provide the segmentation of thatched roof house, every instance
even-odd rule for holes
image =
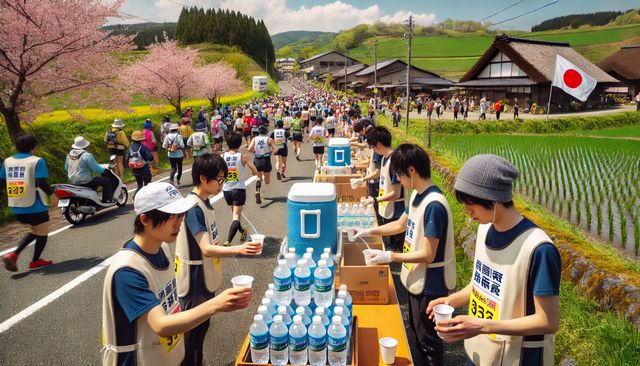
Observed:
[[[611,55],[601,62],[600,61],[599,67],[613,77],[617,78],[622,82],[621,87],[626,94],[633,96],[640,92],[640,45],[624,46],[617,52]]]
[[[581,69],[599,82],[588,102],[590,106],[600,103],[600,99],[604,87],[616,85],[618,80],[606,73],[570,47],[568,43],[552,42],[510,37],[503,34],[496,37],[493,43],[470,70],[462,77],[456,85],[465,88],[470,95],[479,96],[483,95],[493,100],[502,99],[509,99],[511,105],[516,97],[520,106],[527,108],[532,104],[536,103],[541,106],[546,106],[549,96],[549,90],[554,74],[556,55],[560,55]],[[553,98],[552,105],[566,107],[574,99],[555,88]]]

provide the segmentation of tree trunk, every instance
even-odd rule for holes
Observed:
[[[176,108],[176,113],[180,118],[182,115],[181,104],[181,100],[178,100],[174,103],[171,104]]]
[[[8,132],[12,142],[15,142],[16,138],[24,133],[24,131],[21,126],[18,113],[15,109],[2,109],[1,113],[3,115]]]
[[[211,106],[212,109],[215,110],[216,102],[216,101],[215,97],[209,99]]]

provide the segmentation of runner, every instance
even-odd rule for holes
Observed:
[[[326,118],[326,124],[327,131],[330,137],[335,137],[336,123],[336,119],[334,115],[332,110],[330,110],[324,113],[324,117]]]
[[[149,163],[154,161],[154,157],[143,142],[147,140],[142,131],[133,131],[131,138],[133,142],[127,152],[127,166],[131,169],[137,184],[137,188],[133,195],[134,199],[141,188],[149,184],[152,178]]]
[[[151,169],[153,174],[157,174],[159,170],[159,158],[157,150],[157,141],[154,134],[153,130],[153,126],[151,120],[147,119],[144,124],[144,131],[143,131],[145,139],[143,143],[149,150],[153,156],[153,160],[151,165]]]
[[[364,230],[355,236],[359,237],[373,235],[393,235],[406,231],[402,253],[369,249],[365,254],[367,261],[378,264],[393,262],[403,263],[400,278],[409,295],[409,314],[410,328],[416,340],[419,357],[415,364],[435,366],[444,365],[442,341],[435,331],[435,324],[427,318],[426,309],[429,302],[447,294],[449,290],[455,289],[456,281],[456,272],[453,221],[449,205],[442,191],[431,181],[430,162],[427,153],[418,146],[411,144],[401,144],[392,154],[390,163],[393,171],[400,179],[402,186],[408,190],[413,190],[409,208],[403,213],[397,221],[392,221],[380,227]]]
[[[223,143],[223,138],[227,130],[227,126],[222,121],[221,115],[215,115],[211,121],[211,132],[213,140],[213,153],[217,153],[222,151]]]
[[[182,136],[178,133],[179,127],[176,123],[170,126],[170,134],[166,136],[163,142],[163,147],[168,153],[168,157],[171,165],[170,180],[171,184],[174,184],[174,177],[177,177],[177,186],[179,187],[182,174],[182,165],[184,157],[184,152],[183,152],[185,145]]]
[[[248,144],[249,144],[251,139],[252,121],[254,117],[252,115],[250,109],[246,109],[244,115],[242,123],[243,123],[243,127],[242,136],[244,137],[245,143],[245,148],[248,148]]]
[[[205,123],[199,122],[196,125],[196,132],[191,135],[187,141],[187,145],[193,152],[194,159],[202,155],[209,153],[209,138],[207,132],[207,127]]]
[[[35,247],[32,259],[29,264],[29,269],[34,270],[46,267],[52,264],[51,260],[40,259],[40,257],[45,248],[48,239],[49,227],[49,216],[46,197],[53,193],[47,182],[48,172],[45,160],[34,155],[38,142],[33,135],[28,134],[20,136],[15,140],[16,154],[5,159],[0,169],[0,187],[5,187],[8,198],[8,205],[12,214],[19,223],[30,225],[31,230],[21,241],[13,252],[7,254],[2,258],[7,271],[14,272],[18,271],[17,262],[20,253],[35,239]]]
[[[103,355],[102,364],[106,366],[159,365],[179,365],[185,354],[183,334],[208,321],[214,314],[247,308],[251,304],[252,290],[247,288],[227,289],[217,296],[194,308],[182,312],[179,302],[174,267],[171,263],[171,251],[168,244],[176,241],[186,211],[194,205],[194,200],[183,198],[175,187],[167,183],[156,182],[142,188],[135,203],[134,238],[125,243],[113,258],[106,274],[103,289],[102,323]]]
[[[300,114],[298,117],[301,119],[303,129],[305,134],[308,134],[309,123],[310,117],[308,109],[308,106],[304,105]]]
[[[105,133],[104,140],[111,155],[116,155],[116,166],[115,173],[123,180],[124,170],[124,157],[125,151],[129,148],[130,144],[128,140],[125,131],[123,130],[124,126],[120,118],[116,118],[110,129]]]
[[[300,112],[296,112],[295,118],[291,121],[292,137],[294,152],[296,156],[296,160],[300,161],[299,155],[300,155],[302,140],[303,142],[303,123],[300,118],[301,114]]]
[[[320,170],[322,167],[323,157],[325,150],[325,140],[329,135],[326,129],[322,124],[323,120],[322,117],[312,117],[315,119],[313,128],[311,130],[309,136],[309,142],[312,143],[313,148],[313,152],[315,159],[316,170]]]
[[[232,209],[232,222],[229,231],[227,240],[224,245],[228,246],[232,242],[237,232],[240,231],[240,241],[245,241],[247,236],[246,230],[242,228],[240,224],[242,209],[246,202],[245,170],[244,167],[248,166],[255,176],[259,176],[258,172],[247,156],[239,151],[242,141],[242,136],[238,134],[232,134],[228,140],[229,150],[222,155],[228,167],[228,171],[227,180],[223,187],[223,194],[226,202]]]
[[[214,210],[209,200],[209,196],[214,196],[220,192],[227,176],[227,167],[225,161],[218,155],[206,153],[195,159],[192,169],[192,180],[195,187],[189,195],[197,204],[188,210],[184,221],[181,226],[176,242],[176,253],[174,263],[180,307],[184,311],[194,308],[214,297],[221,283],[223,277],[222,273],[221,258],[239,255],[257,255],[262,249],[260,244],[249,242],[239,246],[227,247],[219,245],[219,237]],[[198,366],[203,364],[203,343],[210,324],[208,319],[196,327],[184,334],[185,346],[185,357],[181,364],[183,366]]]
[[[272,169],[271,158],[271,154],[276,154],[278,150],[273,139],[267,135],[268,131],[266,125],[259,125],[259,135],[252,140],[249,147],[249,151],[254,153],[254,165],[258,173],[258,179],[256,183],[256,191],[255,196],[256,200],[256,204],[261,204],[261,192],[262,180],[268,185],[270,182],[270,176]]]
[[[283,128],[283,120],[276,120],[275,125],[276,129],[272,132],[270,136],[274,141],[275,145],[278,150],[274,155],[276,155],[276,174],[277,180],[281,180],[282,178],[286,178],[285,174],[286,172],[286,164],[288,153],[288,141],[290,137],[289,131]]]
[[[179,134],[181,135],[183,142],[187,142],[190,137],[193,133],[193,130],[191,126],[191,119],[189,113],[193,111],[189,108],[187,108],[187,112],[185,112],[186,116],[181,119],[182,124],[179,128]],[[184,146],[184,158],[188,160],[192,158],[192,149],[188,146]]]
[[[471,282],[463,289],[446,297],[441,297],[430,302],[427,309],[430,319],[435,305],[445,303],[457,308],[469,305],[469,315],[459,315],[452,319],[439,322],[436,329],[447,343],[464,339],[469,365],[552,365],[554,361],[554,335],[558,329],[560,318],[559,292],[561,269],[561,260],[557,249],[547,234],[519,212],[514,206],[512,199],[513,183],[518,175],[517,169],[501,157],[493,155],[475,155],[462,166],[454,186],[457,200],[464,204],[466,213],[479,223],[475,249],[474,268]]]

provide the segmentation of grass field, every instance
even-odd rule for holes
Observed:
[[[633,125],[624,127],[616,128],[612,128],[597,130],[590,130],[577,132],[577,134],[584,135],[592,136],[611,137],[623,137],[640,138],[640,125]]]

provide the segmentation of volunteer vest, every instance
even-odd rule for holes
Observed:
[[[113,281],[114,274],[121,268],[131,268],[141,273],[145,278],[151,291],[156,294],[166,314],[173,314],[181,311],[178,297],[173,269],[170,265],[165,269],[161,269],[154,266],[140,253],[132,249],[122,248],[114,257],[106,273],[103,290],[102,329],[103,352],[103,366],[111,366],[117,364],[118,353],[135,352],[136,361],[137,365],[179,365],[184,357],[185,350],[182,333],[167,337],[161,337],[151,329],[148,323],[139,319],[136,322],[136,343],[131,345],[116,345],[116,326],[114,310]],[[163,243],[161,249],[166,257],[170,259],[170,250],[167,244]]]
[[[278,149],[282,149],[286,147],[286,131],[283,129],[275,129],[273,133],[274,135],[274,141]]]
[[[409,253],[415,251],[422,250],[424,245],[424,216],[427,206],[433,202],[438,202],[443,205],[447,213],[447,235],[445,243],[439,243],[438,245],[445,245],[443,262],[428,263],[403,263],[401,271],[401,282],[409,292],[415,295],[421,295],[424,290],[428,268],[438,268],[443,267],[445,285],[447,289],[452,290],[456,288],[456,269],[454,239],[453,220],[449,205],[444,195],[438,192],[433,192],[428,194],[416,208],[413,203],[418,193],[414,190],[410,200],[408,217],[403,248],[403,253]]]
[[[203,270],[205,287],[210,293],[214,293],[219,287],[222,279],[222,270],[221,259],[217,257],[205,257],[203,254],[201,260],[191,260],[190,250],[188,240],[188,229],[186,225],[186,220],[183,220],[180,231],[176,240],[176,251],[174,259],[174,267],[178,288],[178,294],[181,298],[187,296],[190,290],[190,266],[202,266]],[[218,230],[216,224],[215,213],[213,209],[208,207],[201,199],[197,199],[197,205],[203,211],[208,234],[211,245],[219,245],[219,240]]]
[[[309,136],[309,138],[312,142],[314,147],[317,147],[324,146],[324,127],[320,126],[314,126],[311,130]]]
[[[390,158],[387,159],[383,158],[381,162],[378,198],[384,195],[390,191],[392,187],[392,183],[390,169]],[[400,202],[404,200],[403,198],[399,198],[393,201],[386,201],[378,203],[379,213],[383,218],[390,219],[394,217],[395,211],[395,202]]]
[[[532,228],[522,233],[507,247],[500,249],[488,248],[485,243],[490,224],[478,226],[469,309],[469,315],[487,319],[508,320],[526,316],[527,284],[531,260],[534,250],[542,243],[552,242],[545,232],[538,228]],[[494,334],[481,334],[465,341],[465,349],[469,358],[477,365],[485,366],[520,365],[523,348],[543,348],[543,365],[553,365],[554,334],[545,334],[542,341],[523,341],[524,336],[517,336]]]
[[[32,207],[36,201],[36,194],[40,197],[41,202],[45,205],[47,204],[46,195],[41,189],[36,186],[36,167],[41,158],[34,156],[30,156],[22,159],[17,159],[13,157],[9,157],[5,159],[4,163],[6,175],[6,188],[8,196],[8,203],[9,207],[20,208]]]
[[[269,146],[268,141],[269,137],[267,136],[257,136],[254,140],[254,145],[255,157],[259,158],[260,157],[269,157],[271,154],[271,149]]]
[[[224,191],[230,191],[236,189],[245,189],[245,183],[244,172],[242,160],[242,153],[238,152],[235,153],[225,152],[223,156],[228,168],[227,180],[224,185],[223,188]]]

